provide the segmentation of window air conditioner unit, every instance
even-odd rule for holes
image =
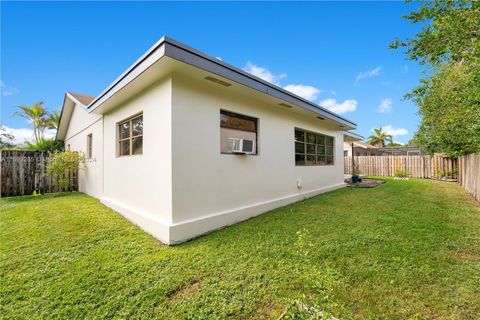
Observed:
[[[232,138],[228,138],[230,141],[232,147],[232,151],[233,153],[242,154],[254,154],[255,146],[255,141],[250,139]]]

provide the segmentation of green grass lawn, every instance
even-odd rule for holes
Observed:
[[[300,307],[293,306],[300,303],[310,308],[302,314],[307,318],[316,310],[325,311],[341,319],[402,319],[411,318],[478,319],[480,315],[480,207],[457,184],[425,180],[398,181],[388,180],[387,184],[371,189],[343,189],[288,206],[174,247],[165,246],[92,198],[80,193],[60,196],[15,197],[0,200],[0,318],[10,319],[137,318],[182,319],[275,319],[287,309],[286,318],[294,317]]]

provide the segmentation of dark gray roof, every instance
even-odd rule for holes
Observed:
[[[122,87],[122,80],[125,80],[134,69],[141,66],[143,62],[159,49],[163,49],[163,53],[159,58],[166,56],[218,75],[238,83],[283,100],[302,108],[308,110],[335,121],[350,127],[356,128],[355,123],[325,108],[271,83],[213,57],[207,55],[195,49],[168,37],[163,37],[143,55],[96,98],[88,105],[88,110],[95,110],[101,102],[102,97],[110,93],[113,94]]]

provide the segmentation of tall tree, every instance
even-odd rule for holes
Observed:
[[[48,113],[48,116],[46,120],[46,125],[48,129],[58,130],[58,126],[60,121],[60,113],[58,110],[54,110],[54,111]]]
[[[44,106],[44,101],[38,101],[31,106],[25,105],[17,106],[21,110],[16,112],[17,115],[24,118],[28,120],[31,125],[32,125],[34,138],[35,142],[38,142],[44,138],[44,133],[46,126],[46,122],[45,120],[47,115],[47,111]]]
[[[32,126],[33,132],[34,144],[30,143],[29,146],[38,145],[40,149],[46,143],[42,143],[46,140],[45,137],[45,130],[48,129],[54,130],[58,130],[58,127],[60,119],[60,112],[56,110],[49,112],[44,106],[44,101],[38,101],[31,106],[25,105],[17,106],[20,110],[16,112],[16,114],[28,120],[28,121]]]
[[[420,7],[404,17],[413,23],[423,23],[422,29],[414,38],[403,40],[396,40],[391,44],[391,48],[404,48],[408,59],[415,60],[427,67],[427,77],[421,80],[420,85],[405,96],[418,104],[421,121],[414,141],[431,152],[445,152],[454,156],[480,151],[480,1],[452,0],[437,0],[435,1],[422,1]]]
[[[381,128],[374,128],[374,135],[369,136],[368,139],[368,143],[375,146],[380,147],[385,147],[388,141],[388,143],[392,144],[393,142],[392,136],[388,134],[380,127]]]

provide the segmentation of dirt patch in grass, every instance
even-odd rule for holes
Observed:
[[[188,283],[179,287],[173,291],[168,295],[170,302],[175,302],[184,298],[184,297],[192,295],[199,291],[199,287],[202,279],[200,277],[199,279],[195,279]]]
[[[480,262],[480,253],[468,252],[462,252],[452,251],[448,254],[452,257],[458,260],[470,262]]]
[[[359,188],[372,188],[384,183],[386,182],[383,180],[368,179],[362,178],[362,180],[361,182],[353,183],[351,179],[345,179],[345,183],[346,182],[348,187]]]
[[[285,309],[285,306],[283,306],[277,302],[276,302],[272,300],[265,300],[267,301],[262,301],[258,303],[258,307],[255,311],[251,313],[248,319],[278,319]]]

